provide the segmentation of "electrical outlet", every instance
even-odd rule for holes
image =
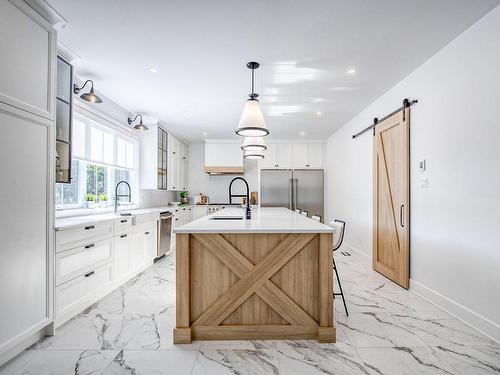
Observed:
[[[421,178],[420,181],[420,189],[428,189],[428,179],[426,176],[425,178]]]
[[[419,161],[419,170],[422,172],[426,171],[426,159],[423,159]]]

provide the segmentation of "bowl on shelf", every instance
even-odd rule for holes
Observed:
[[[169,202],[169,205],[176,206],[181,204],[181,202],[179,201],[175,201],[177,202]]]

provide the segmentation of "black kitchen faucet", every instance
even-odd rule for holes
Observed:
[[[246,219],[251,219],[251,214],[249,192],[249,186],[247,182],[244,178],[240,177],[236,177],[230,182],[229,187],[229,204],[232,204],[232,198],[235,197],[246,197]],[[246,189],[246,194],[232,194],[232,186],[234,181],[236,181],[237,180],[241,180],[245,183]]]

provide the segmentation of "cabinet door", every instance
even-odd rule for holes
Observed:
[[[276,161],[276,163],[280,169],[287,168],[291,168],[292,166],[292,145],[290,144],[277,144]]]
[[[0,64],[0,101],[34,114],[50,119],[54,119],[55,86],[53,80],[56,63],[56,33],[48,21],[33,10],[27,3],[19,1],[14,2],[6,1],[0,1],[0,49],[1,53]]]
[[[122,234],[114,238],[114,265],[115,279],[119,279],[128,273],[131,269],[131,251],[130,238],[128,234]]]
[[[323,144],[318,143],[316,144],[308,144],[308,162],[306,166],[306,167],[311,168],[319,169],[323,168]]]
[[[264,152],[264,159],[260,160],[259,163],[259,167],[263,169],[277,168],[276,157],[276,144],[267,144],[267,148]]]
[[[188,188],[188,163],[187,159],[183,159],[181,163],[180,173],[181,175],[181,182],[182,190],[187,190]]]
[[[177,138],[170,134],[168,134],[168,150],[169,154],[176,155],[180,155],[181,151],[180,148],[180,143]]]
[[[144,261],[148,261],[152,260],[156,258],[157,252],[157,238],[156,234],[157,232],[156,227],[156,223],[149,225],[148,227],[144,232],[145,257]]]
[[[180,169],[180,163],[178,155],[176,155],[169,153],[168,157],[167,184],[168,190],[172,190],[176,191],[181,189],[180,184],[181,186],[180,175],[179,176]]]
[[[146,259],[145,246],[145,237],[143,231],[139,231],[137,232],[133,232],[131,236],[132,236],[131,256],[130,259],[132,269],[136,269],[144,263]]]
[[[309,163],[308,162],[308,145],[306,144],[293,144],[293,167],[296,168],[306,168]]]
[[[1,232],[0,291],[1,300],[0,341],[0,352],[8,348],[12,341],[27,332],[32,333],[48,324],[52,308],[49,302],[49,289],[53,279],[54,272],[50,263],[53,250],[49,244],[49,228],[51,227],[47,210],[53,203],[49,195],[53,174],[50,173],[52,160],[46,156],[51,154],[48,146],[50,134],[49,128],[18,116],[12,116],[4,112],[0,112],[0,126],[2,133],[0,137],[0,173],[3,182],[0,186],[0,195],[4,197],[0,211]],[[0,26],[5,18],[0,10]],[[1,6],[11,3],[1,1]],[[8,74],[0,70],[0,75]],[[6,57],[2,50],[2,59]]]

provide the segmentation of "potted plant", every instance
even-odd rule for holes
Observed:
[[[96,195],[92,194],[93,193],[88,193],[86,196],[86,207],[89,208],[95,208],[96,199]]]
[[[100,203],[100,206],[104,208],[107,207],[108,203],[108,196],[105,194],[99,194],[98,198]]]
[[[186,191],[182,191],[181,193],[180,191],[181,204],[188,204],[189,202],[189,193]]]

